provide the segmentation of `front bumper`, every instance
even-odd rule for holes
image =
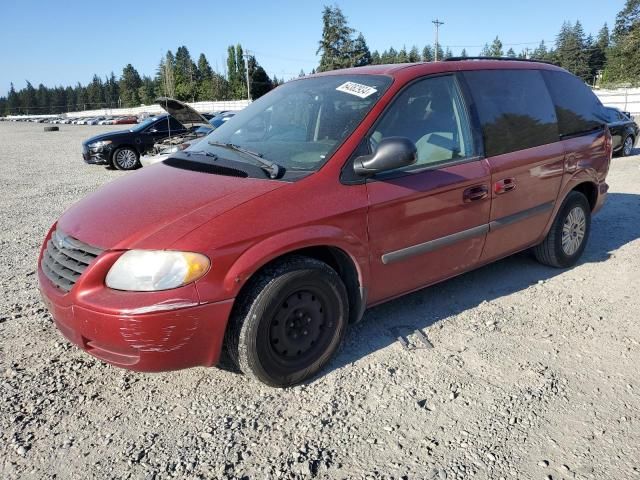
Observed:
[[[163,302],[127,309],[114,313],[107,313],[81,304],[81,281],[65,294],[52,284],[39,266],[38,273],[40,289],[44,302],[55,321],[56,326],[67,339],[94,357],[116,366],[132,370],[149,372],[174,370],[197,366],[214,366],[219,359],[226,327],[233,303],[232,299],[215,303],[199,304],[195,302]]]
[[[96,149],[83,145],[82,154],[83,159],[85,163],[92,164],[108,164],[109,162],[110,151],[106,150],[102,147]]]

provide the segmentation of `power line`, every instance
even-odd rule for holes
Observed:
[[[435,25],[435,50],[434,48],[435,54],[435,61],[438,61],[438,57],[439,37],[439,27],[445,23],[438,20],[440,19],[436,19],[431,22]]]

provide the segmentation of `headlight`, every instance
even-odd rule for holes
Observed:
[[[190,283],[202,277],[209,270],[210,262],[206,256],[196,253],[187,252],[152,250],[131,250],[123,254],[110,269],[106,277],[106,285],[113,289],[131,291],[155,291],[173,289]]]
[[[100,141],[89,144],[88,146],[92,148],[99,148],[103,147],[112,143],[112,141],[108,140],[103,140],[105,141]]]

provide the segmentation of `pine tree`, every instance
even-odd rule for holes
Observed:
[[[448,47],[447,47],[444,54],[443,59],[453,58],[453,54],[450,48]]]
[[[119,87],[123,106],[131,107],[140,105],[139,89],[142,85],[142,81],[138,72],[131,64],[127,64],[123,70],[122,76],[119,83]]]
[[[496,36],[496,37],[492,43],[489,52],[489,56],[496,57],[501,57],[504,55],[503,50],[503,45],[498,36]]]
[[[513,48],[509,48],[509,49],[506,54],[507,57],[511,58],[515,58],[517,57],[515,51],[514,52]]]
[[[331,7],[325,6],[322,14],[323,30],[322,36],[316,54],[322,54],[318,71],[327,71],[344,68],[352,65],[351,52],[352,54],[352,41],[351,36],[354,30],[349,27],[346,18],[338,6]]]
[[[586,40],[582,26],[578,20],[573,26],[568,22],[564,22],[558,35],[556,41],[555,60],[564,68],[586,81],[590,79],[588,60],[589,53],[586,49]]]
[[[372,57],[369,49],[365,39],[362,33],[360,33],[353,43],[352,60],[352,66],[356,66],[356,67],[368,65],[372,63]]]
[[[432,47],[429,45],[427,45],[423,48],[422,53],[422,61],[425,62],[431,62],[434,60],[433,51]]]
[[[18,114],[20,107],[20,101],[19,96],[15,89],[13,82],[10,82],[10,89],[7,96],[7,108],[10,114]]]
[[[389,61],[384,63],[388,63],[392,64],[399,63],[398,60],[398,53],[392,46],[388,51],[387,53]]]
[[[420,62],[421,60],[420,54],[417,46],[415,44],[410,50],[408,55],[409,59],[408,57],[409,62],[413,63]]]
[[[460,54],[460,57],[464,58],[468,57],[468,56],[467,52],[465,48],[463,48]]]
[[[630,83],[635,86],[640,84],[640,31],[640,0],[627,0],[624,7],[618,14],[616,18],[616,23],[611,40],[611,45],[607,52],[607,64],[604,73],[603,80],[607,83]]]
[[[531,57],[532,59],[543,60],[547,60],[548,56],[548,51],[546,46],[544,40],[542,40],[539,45],[533,52]]]
[[[488,57],[492,56],[492,52],[491,49],[487,43],[485,43],[485,44],[479,55],[482,57]]]
[[[371,62],[373,65],[377,65],[382,63],[381,58],[381,56],[378,50],[374,50],[371,55]]]
[[[398,53],[396,59],[396,63],[408,63],[409,59],[407,51],[405,46],[403,46],[403,47]]]
[[[187,101],[192,101],[195,97],[196,90],[195,87],[195,78],[197,69],[186,46],[181,46],[176,50],[175,61],[175,97],[180,100]]]

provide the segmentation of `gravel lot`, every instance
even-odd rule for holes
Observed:
[[[0,308],[0,478],[150,478],[396,478],[625,479],[640,478],[640,295],[640,156],[614,160],[609,177],[611,193],[603,211],[594,218],[592,235],[582,262],[568,272],[540,266],[524,253],[368,311],[363,322],[349,331],[343,350],[320,377],[305,385],[284,390],[271,389],[226,371],[200,368],[164,374],[137,374],[108,366],[73,347],[56,331],[40,300],[35,276],[37,252],[48,227],[68,206],[106,182],[128,174],[82,163],[79,142],[91,134],[117,127],[61,126],[61,132],[46,133],[38,124],[0,123],[0,287],[3,293]],[[435,346],[426,349],[412,332],[420,328]],[[406,351],[396,339],[403,334],[412,348]]]

